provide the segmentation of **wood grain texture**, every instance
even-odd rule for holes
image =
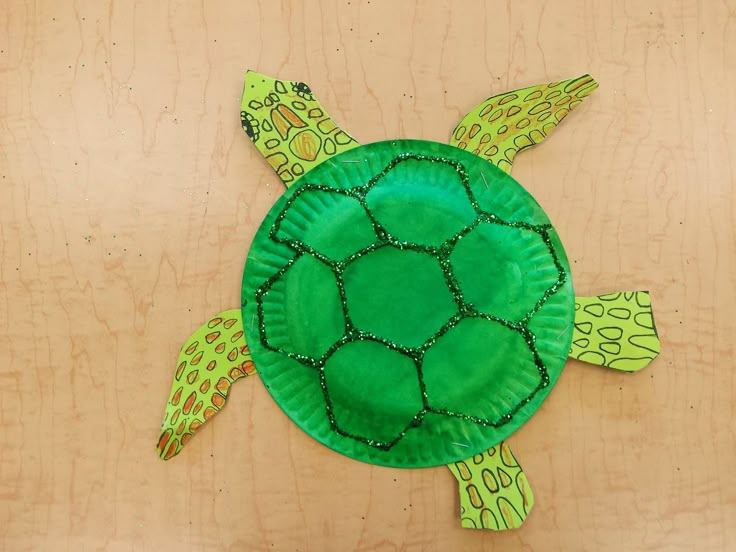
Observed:
[[[734,365],[736,290],[735,98],[736,2],[669,0],[463,2],[418,0],[145,2],[5,0],[0,12],[0,550],[566,550],[733,550],[736,546],[736,373]],[[535,489],[536,506],[522,530],[499,535],[460,529],[455,481],[446,468],[406,471],[368,466],[332,453],[286,420],[257,379],[236,385],[226,410],[169,463],[158,459],[155,444],[179,346],[210,314],[238,305],[242,266],[257,225],[284,188],[239,128],[239,100],[245,68],[308,82],[339,124],[363,142],[403,136],[444,141],[463,114],[493,93],[590,72],[602,85],[543,145],[518,156],[513,173],[543,205],[565,242],[578,294],[593,294],[622,289],[651,289],[663,353],[649,369],[631,376],[571,361],[541,412],[509,441]]]

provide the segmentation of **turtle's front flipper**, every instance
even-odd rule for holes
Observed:
[[[556,126],[561,120],[598,86],[597,82],[588,74],[573,79],[525,88],[491,97],[467,114],[453,131],[450,143],[488,160],[509,174],[516,153],[541,142]]]
[[[218,314],[197,330],[182,347],[179,355],[178,364],[167,405],[158,443],[159,456],[166,460],[176,455],[198,429],[224,406],[231,384],[244,377],[256,373],[244,336],[241,309],[233,309]]]
[[[644,291],[614,293],[595,297],[576,297],[573,339],[570,352],[571,357],[585,362],[626,371],[637,371],[649,364],[660,353],[660,343],[654,321],[649,293]]]
[[[504,441],[484,453],[447,465],[459,483],[461,511],[461,523],[463,527],[470,528],[497,530],[513,529],[521,526],[534,504],[533,495],[527,479],[518,462]]]
[[[273,79],[253,71],[247,71],[241,104],[241,122],[244,130],[287,187],[291,186],[311,169],[330,157],[359,145],[350,135],[338,127],[316,98],[306,83]]]

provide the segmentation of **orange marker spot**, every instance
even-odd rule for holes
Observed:
[[[288,159],[286,155],[280,152],[269,155],[266,159],[268,162],[281,178],[284,179],[283,173],[286,171],[288,173],[285,168],[288,163]]]
[[[216,346],[215,351],[216,353],[220,354],[224,351],[226,346],[225,343],[221,342]]]
[[[316,133],[309,129],[302,131],[293,137],[289,145],[290,150],[299,158],[308,161],[313,161],[317,156],[321,146],[322,140]]]
[[[184,405],[182,410],[184,414],[188,414],[192,407],[194,403],[196,396],[196,392],[193,391],[189,396],[186,401]]]
[[[498,499],[498,506],[507,527],[512,528],[516,527],[518,525],[515,521],[513,514],[513,511],[506,502],[505,500]]]
[[[175,375],[175,379],[178,381],[180,378],[186,366],[186,361],[182,361],[177,368]]]
[[[529,492],[526,478],[522,473],[521,476],[517,478],[517,482],[519,487],[520,492],[523,498],[523,505],[525,512],[528,511],[529,502],[528,495]]]
[[[191,364],[193,365],[197,365],[201,360],[203,356],[204,352],[205,351],[201,351],[191,360]]]
[[[209,371],[213,371],[216,366],[216,360],[212,359],[208,364],[206,368]]]
[[[194,420],[190,425],[190,430],[192,433],[196,432],[199,427],[201,427],[202,423],[200,421],[196,420]]]
[[[198,370],[195,369],[187,375],[187,381],[190,385],[194,383],[197,380],[198,376]]]
[[[175,406],[179,403],[181,396],[183,388],[184,387],[180,387],[175,393],[172,398],[171,400],[171,404]]]
[[[501,445],[501,458],[503,462],[506,466],[513,467],[519,466],[515,458],[513,454],[508,446],[504,441]]]
[[[501,486],[505,488],[510,486],[513,482],[511,478],[507,472],[501,468],[497,468],[498,477],[500,482]]]
[[[288,122],[292,126],[297,128],[301,128],[307,126],[291,109],[281,103],[277,108],[279,112]]]
[[[181,412],[180,408],[179,410],[178,408],[172,416],[169,424],[173,426],[177,421]]]
[[[204,394],[205,393],[207,392],[210,386],[210,381],[211,380],[207,379],[200,385],[200,392]]]
[[[212,397],[212,402],[218,409],[222,407],[223,406],[225,402],[225,398],[221,395],[218,393],[214,393]]]
[[[230,329],[237,321],[236,317],[225,321],[224,326],[226,329]]]
[[[472,484],[468,484],[467,488],[467,492],[471,503],[475,508],[479,508],[483,506],[483,502],[476,486]]]
[[[499,486],[495,476],[490,469],[484,468],[482,471],[482,478],[487,489],[492,493],[497,493],[499,490]]]
[[[230,362],[231,360],[231,362],[236,360],[238,355],[238,349],[234,347],[230,353],[229,352],[227,357]]]
[[[211,407],[207,407],[204,412],[204,416],[206,420],[210,418],[216,414],[217,412],[216,408]]]
[[[177,443],[176,441],[172,441],[164,457],[165,460],[167,460],[174,456],[176,453],[176,449]]]
[[[199,401],[194,407],[194,408],[192,411],[192,412],[195,416],[201,409],[203,405],[203,401]]]
[[[276,129],[282,139],[286,139],[290,130],[290,126],[288,122],[281,113],[280,114],[275,108],[271,113],[271,120],[273,125]]]
[[[216,384],[215,387],[219,392],[224,394],[225,396],[228,392],[229,388],[231,384],[229,380],[227,378],[221,377]]]
[[[522,109],[519,105],[510,106],[507,112],[507,117],[512,117],[519,113]],[[541,96],[541,91],[540,93],[540,98]]]
[[[244,332],[242,330],[233,334],[233,335],[231,338],[231,342],[233,342],[233,343],[239,340],[243,337]]]
[[[487,508],[482,508],[480,517],[481,521],[481,527],[488,529],[493,529],[495,530],[500,529],[498,523],[491,511]]]
[[[158,449],[162,452],[164,451],[167,443],[173,432],[171,429],[167,429],[166,431],[161,434],[160,439],[158,445]]]
[[[182,420],[176,430],[176,434],[178,435],[182,433],[185,427],[186,422],[184,421],[186,420]]]
[[[215,327],[221,323],[223,319],[220,317],[216,317],[212,319],[207,324],[210,329]]]
[[[461,478],[465,481],[471,481],[472,475],[467,465],[464,461],[460,461],[455,463],[455,465],[459,472]]]
[[[185,433],[181,438],[181,442],[182,446],[185,446],[187,442],[188,442],[192,435],[191,433]]]
[[[198,346],[198,341],[194,341],[185,351],[185,354],[189,355],[193,354],[196,350]]]

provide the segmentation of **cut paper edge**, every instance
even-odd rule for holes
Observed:
[[[627,291],[591,297],[575,297],[575,324],[572,343],[569,356],[588,363],[630,372],[637,371],[648,365],[660,353],[660,344],[653,315],[649,291]]]
[[[566,116],[572,110],[597,88],[598,84],[590,75],[586,74],[579,77],[557,82],[529,87],[493,96],[483,102],[467,114],[455,128],[450,139],[450,144],[473,153],[489,161],[510,174],[515,155],[519,152],[543,141]]]
[[[523,524],[534,504],[533,494],[526,476],[515,457],[505,442],[501,442],[487,451],[448,465],[459,484],[461,525],[465,528],[484,529],[498,531],[518,528]]]
[[[358,146],[354,138],[339,127],[316,98],[308,85],[304,82],[277,80],[249,70],[246,75],[241,103],[241,125],[248,136],[287,187],[294,185],[304,174],[327,159]]]
[[[157,448],[161,458],[167,460],[178,454],[197,430],[223,408],[233,383],[256,372],[244,335],[241,309],[232,309],[217,314],[193,333],[181,348],[169,398],[167,402]]]

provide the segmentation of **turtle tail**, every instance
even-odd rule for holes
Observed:
[[[483,102],[467,114],[453,131],[450,143],[486,159],[506,172],[510,173],[515,155],[519,152],[543,141],[562,120],[571,111],[596,89],[598,84],[590,75],[586,74],[579,77],[557,82],[529,87],[493,96]]]
[[[219,313],[194,332],[181,348],[173,383],[167,404],[157,447],[161,458],[167,460],[178,454],[194,433],[224,407],[232,383],[256,372],[244,335],[241,312],[239,308]]]

